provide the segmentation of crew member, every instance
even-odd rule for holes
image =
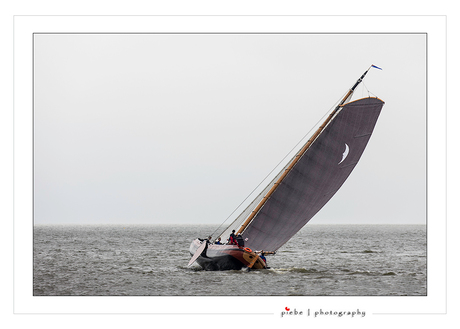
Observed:
[[[235,234],[235,230],[232,230],[232,233],[230,235],[228,244],[229,243],[230,245],[234,245],[238,243],[237,242]]]
[[[259,257],[265,262],[266,265],[266,259],[264,255],[264,253],[262,250]]]
[[[244,240],[241,234],[242,233],[238,233],[238,234],[236,238],[236,242],[239,247],[244,247]]]

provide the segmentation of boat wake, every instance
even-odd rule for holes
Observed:
[[[311,268],[312,269],[293,267],[289,268],[272,268],[270,269],[273,273],[278,274],[294,273],[307,274],[318,274],[326,272],[327,271],[319,271],[315,269]]]

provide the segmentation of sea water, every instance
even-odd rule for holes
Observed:
[[[425,225],[307,225],[273,256],[266,256],[270,269],[209,272],[203,270],[196,264],[186,267],[190,258],[189,247],[192,240],[198,237],[206,237],[216,230],[216,226],[185,226],[173,225],[155,226],[45,226],[39,225],[34,227],[33,274],[33,296],[225,296],[229,295],[256,296],[427,296],[426,229]]]

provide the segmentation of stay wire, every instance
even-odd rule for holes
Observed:
[[[364,79],[362,82],[363,87],[365,88],[368,94],[368,97],[370,97],[370,95],[374,95],[372,96],[377,97],[376,95],[371,92],[370,91],[367,87],[364,82]],[[363,92],[364,94],[364,90],[363,88]]]

